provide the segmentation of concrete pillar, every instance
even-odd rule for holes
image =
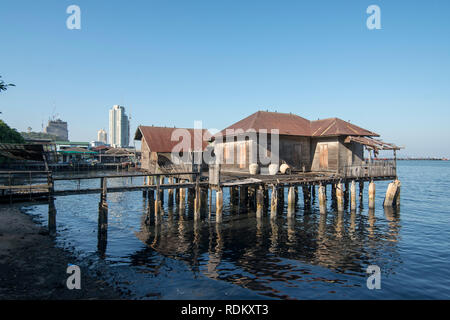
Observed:
[[[375,184],[372,180],[369,184],[369,190],[368,188],[369,198],[369,209],[374,209],[375,207]]]
[[[336,192],[337,210],[340,212],[344,211],[344,192],[342,183],[338,183],[336,186]]]
[[[350,189],[351,197],[351,211],[357,210],[356,209],[356,184],[354,180],[352,180]]]

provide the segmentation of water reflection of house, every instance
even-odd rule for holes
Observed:
[[[141,141],[141,169],[153,172],[190,172],[192,169],[192,152],[197,152],[200,154],[208,147],[209,134],[206,129],[198,130],[190,129],[147,126],[139,126],[135,134],[135,140]],[[181,142],[185,142],[189,149],[178,153],[180,162],[173,161],[172,157],[172,153],[177,145],[179,146]],[[178,133],[183,133],[186,135],[181,138]]]
[[[364,149],[371,151],[377,154],[378,150],[397,150],[395,146],[373,138],[380,135],[338,118],[333,118],[311,121],[291,113],[284,113],[259,111],[239,121],[223,130],[216,137],[215,154],[222,154],[224,163],[221,170],[240,171],[247,171],[251,161],[263,167],[259,153],[270,155],[272,148],[270,134],[272,130],[278,130],[279,146],[279,163],[285,163],[295,170],[304,171],[322,171],[341,172],[352,166],[359,166],[364,164]],[[252,149],[258,158],[252,160],[250,156]],[[267,132],[267,143],[266,145],[262,133]],[[256,131],[256,136],[248,135],[252,131]]]

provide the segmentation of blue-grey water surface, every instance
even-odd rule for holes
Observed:
[[[215,223],[213,207],[211,220],[207,215],[195,223],[189,206],[181,213],[177,205],[170,209],[165,199],[163,221],[159,224],[144,222],[149,206],[140,191],[108,194],[108,228],[106,252],[98,249],[98,194],[59,197],[55,200],[57,228],[56,244],[74,252],[79,259],[73,262],[86,265],[97,275],[128,293],[128,297],[140,299],[417,299],[450,299],[450,196],[450,161],[398,161],[398,173],[402,184],[400,211],[385,210],[382,205],[388,181],[376,182],[376,210],[367,210],[367,183],[365,188],[363,207],[355,212],[338,213],[332,210],[330,198],[326,215],[319,213],[317,199],[310,211],[304,209],[300,199],[295,220],[286,219],[286,211],[275,221],[271,221],[267,214],[261,219],[257,219],[254,213],[237,213],[229,206],[228,189],[225,189],[223,223]],[[381,267],[381,290],[368,290],[366,283],[368,275],[365,271],[370,264]],[[26,211],[47,225],[48,204],[26,206]],[[142,184],[142,178],[108,181],[109,186],[124,184]],[[56,188],[79,187],[76,181],[56,182]],[[81,182],[81,187],[99,187],[99,180],[86,180]]]

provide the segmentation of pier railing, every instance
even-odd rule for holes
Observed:
[[[374,160],[370,163],[367,163],[359,165],[344,166],[341,172],[340,172],[344,178],[367,178],[388,177],[392,177],[396,176],[396,164],[395,160]]]

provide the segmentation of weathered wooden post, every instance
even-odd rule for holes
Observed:
[[[201,202],[201,198],[199,182],[200,176],[198,175],[196,175],[195,197],[194,202],[194,220],[198,220],[200,217]]]
[[[351,191],[350,189],[351,195],[351,211],[357,210],[356,209],[356,184],[354,180],[352,180],[351,185]]]
[[[164,203],[164,189],[161,189],[160,187],[160,200],[162,206]],[[165,184],[165,177],[161,175],[159,178],[159,184],[161,185]]]
[[[288,204],[287,217],[290,218],[295,216],[295,203],[296,205],[295,198],[296,198],[295,193],[295,188],[294,186],[290,186],[288,190]]]
[[[310,187],[306,185],[303,185],[302,187],[304,202],[304,207],[308,209],[309,209],[311,204],[311,200]]]
[[[262,186],[261,186],[257,189],[256,194],[256,215],[258,218],[262,217],[262,215],[264,208],[264,191]]]
[[[375,207],[375,184],[373,180],[369,183],[368,195],[369,199],[369,209],[374,209]]]
[[[344,211],[344,195],[343,186],[341,182],[339,182],[336,187],[336,194],[337,206],[337,210],[340,212]]]
[[[186,189],[184,188],[179,188],[179,207],[181,208],[185,208]],[[182,181],[179,182],[182,183]]]
[[[344,197],[344,207],[346,208],[348,206],[349,200],[350,189],[349,182],[347,181],[345,182]]]
[[[168,192],[168,206],[173,206],[174,196],[174,190],[173,188],[169,188],[167,194]],[[175,184],[174,183],[174,179],[173,177],[169,177],[168,179],[168,183],[171,185]]]
[[[178,189],[175,188],[174,191],[175,199],[175,203],[178,204],[179,204],[179,198],[180,194]],[[179,178],[174,178],[175,185],[176,184],[178,184],[180,180]]]
[[[390,183],[389,184],[386,193],[384,204],[385,207],[391,207],[396,206],[399,201],[398,198],[399,198],[400,182],[399,180],[396,180]]]
[[[271,211],[270,215],[271,219],[275,219],[277,217],[278,205],[278,187],[275,185],[274,184],[272,188],[271,201]]]
[[[248,187],[246,186],[241,186],[239,192],[239,206],[240,210],[238,211],[242,212],[246,210],[247,210],[248,200]]]
[[[102,190],[100,198],[99,208],[98,221],[98,251],[103,255],[106,250],[107,235],[108,221],[108,206],[106,201],[107,197],[107,180],[104,176],[101,179],[101,186]]]
[[[223,202],[223,191],[221,188],[216,191],[216,222],[222,222],[222,218]]]
[[[364,182],[365,181],[361,180],[359,182],[359,198],[360,208],[363,204],[363,200],[364,186]]]
[[[160,183],[160,179],[157,178],[156,181],[156,187],[155,210],[155,222],[157,217],[158,219],[158,217],[160,213],[161,206],[161,202],[160,198],[161,196]]]
[[[145,176],[143,178],[143,185],[144,187],[148,185],[149,183],[147,181],[148,178],[149,177]],[[143,197],[146,198],[147,196],[147,188],[144,188],[143,191]]]
[[[327,203],[326,196],[326,187],[321,184],[320,183],[318,191],[319,203],[319,208],[321,213],[326,212],[326,201]]]
[[[48,218],[48,230],[50,235],[53,236],[56,234],[56,208],[55,206],[53,197],[49,198]]]

